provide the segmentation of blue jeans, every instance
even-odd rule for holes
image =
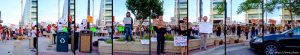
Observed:
[[[252,30],[250,38],[251,37],[252,39],[255,35],[256,37],[256,32],[253,32]]]
[[[133,41],[132,34],[132,28],[131,24],[126,24],[125,27],[125,40],[127,41]],[[128,39],[128,37],[129,37],[129,38]],[[130,37],[130,40],[129,39]]]

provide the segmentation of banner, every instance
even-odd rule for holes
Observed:
[[[98,30],[94,27],[93,27],[89,29],[93,32],[96,32]]]
[[[92,16],[88,16],[88,18],[87,22],[92,23],[93,23],[93,17]]]
[[[199,25],[199,32],[202,33],[212,33],[213,29],[213,24],[212,23],[204,22],[200,22]]]
[[[119,32],[123,32],[125,28],[123,27],[125,26],[118,26],[118,30]]]
[[[178,37],[174,37],[174,46],[187,46],[187,36],[180,36]]]
[[[157,42],[157,38],[155,37],[151,37],[151,42]]]
[[[150,41],[147,39],[142,39],[141,42],[141,44],[150,44]]]

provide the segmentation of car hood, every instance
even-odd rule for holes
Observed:
[[[276,40],[278,38],[284,37],[284,34],[271,34],[267,35],[264,35],[264,39],[263,37],[264,41],[269,40]]]

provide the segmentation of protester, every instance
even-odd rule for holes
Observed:
[[[200,47],[200,51],[202,49],[207,50],[207,45],[206,41],[207,43],[207,38],[209,34],[210,33],[204,33],[200,32],[201,37],[201,41],[200,45],[201,43]],[[207,16],[204,16],[203,19],[204,20],[200,22],[208,23],[208,22],[207,18],[208,20]],[[199,27],[199,28],[201,28],[200,24]],[[199,29],[199,31],[200,30],[202,29]]]
[[[144,37],[145,31],[145,27],[143,26],[141,27],[141,31],[142,35],[141,33],[143,39]]]
[[[160,16],[159,15],[158,20],[154,20],[155,24],[154,22],[154,30],[156,31],[157,35],[157,54],[160,55],[160,53],[165,54],[164,50],[165,40],[164,34],[166,33],[166,27],[164,26],[166,26],[164,22],[163,23],[163,18],[164,17]]]
[[[167,27],[167,33],[170,34],[171,34],[171,26],[169,24]]]
[[[133,22],[133,19],[131,17],[130,12],[127,12],[126,14],[126,18],[125,16],[123,23],[124,21],[125,27],[125,40],[128,42],[133,41],[133,37],[132,39],[133,36],[132,35],[132,30],[133,24],[132,26]],[[129,41],[129,39],[130,39],[130,40]]]
[[[255,36],[256,36],[256,25],[254,23],[251,28],[251,37],[250,35],[251,39]]]
[[[246,41],[248,39],[249,29],[250,29],[247,24],[245,27],[244,25],[244,33],[246,37]]]
[[[192,26],[190,22],[189,24],[187,17],[184,17],[182,21],[180,21],[180,28],[179,35],[182,36],[187,36],[188,38],[192,37],[190,35],[192,30]],[[182,49],[183,50],[185,51],[182,51],[182,55],[183,54],[188,51],[186,51],[187,47],[185,46],[183,46]]]
[[[221,27],[219,24],[217,27],[217,30],[216,35],[219,37],[221,37],[221,30],[222,32]]]
[[[31,35],[32,39],[33,37],[33,44],[34,48],[37,48],[37,33],[36,26],[34,26],[33,28],[32,26]]]
[[[241,36],[242,30],[242,26],[241,28],[240,24],[237,25],[237,31],[236,29],[238,38],[242,37]]]
[[[270,34],[275,34],[276,32],[276,30],[274,29],[276,29],[274,24],[270,24],[269,31],[270,29]]]
[[[56,43],[56,28],[54,24],[53,24],[51,29],[50,30],[50,31],[53,36],[53,41],[55,45]]]

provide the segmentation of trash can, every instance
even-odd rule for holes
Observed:
[[[79,51],[82,52],[91,52],[92,48],[92,32],[89,30],[83,30],[81,31],[80,32],[80,46]]]
[[[68,52],[68,47],[69,35],[65,32],[60,32],[58,33],[57,34],[57,43],[56,50],[59,52]]]
[[[71,41],[72,39],[71,44],[71,48],[72,46],[71,50],[74,51],[78,49],[78,42],[79,38],[78,40],[79,36],[79,32],[75,32],[72,36],[71,34]]]

